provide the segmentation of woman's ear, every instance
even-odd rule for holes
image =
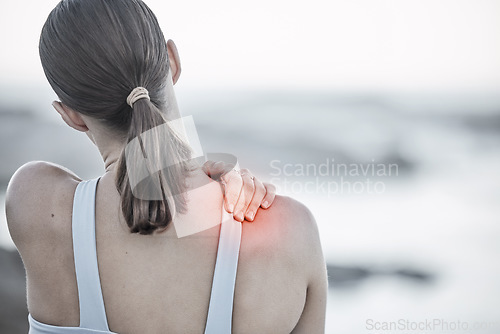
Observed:
[[[173,82],[174,86],[180,76],[181,70],[181,65],[179,56],[175,43],[170,38],[167,42],[167,50],[170,64],[170,68]]]
[[[52,105],[58,113],[59,113],[66,124],[75,129],[82,132],[86,132],[89,130],[83,119],[80,114],[62,103],[57,101],[53,101]]]

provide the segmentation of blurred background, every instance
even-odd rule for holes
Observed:
[[[228,152],[237,155],[241,166],[251,169],[260,179],[276,184],[280,194],[291,196],[308,205],[317,220],[329,273],[327,333],[464,333],[468,332],[499,333],[500,309],[500,19],[500,0],[392,0],[311,1],[259,0],[248,2],[226,1],[170,1],[148,0],[167,36],[176,42],[184,69],[175,90],[182,115],[193,115],[205,152]],[[45,80],[38,56],[38,40],[42,25],[57,1],[3,1],[0,22],[0,202],[3,208],[7,182],[18,167],[29,160],[47,160],[67,166],[83,178],[92,178],[104,173],[99,154],[86,137],[64,125],[50,104],[56,98]],[[0,333],[25,333],[27,329],[24,272],[9,236],[3,210],[0,214]]]

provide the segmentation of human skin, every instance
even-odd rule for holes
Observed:
[[[109,326],[112,331],[122,333],[163,333],[167,327],[171,333],[202,333],[205,324],[218,240],[218,228],[214,227],[183,238],[176,238],[174,224],[170,224],[163,231],[147,236],[129,233],[120,210],[109,210],[118,207],[120,196],[115,187],[116,163],[124,145],[95,120],[79,113],[57,101],[53,106],[69,126],[88,135],[98,148],[107,171],[98,183],[96,198],[96,238],[100,278]],[[309,210],[303,205],[287,197],[278,196],[269,210],[259,210],[252,223],[243,225],[233,313],[233,333],[323,333],[326,302],[326,271],[316,224]],[[72,249],[71,220],[73,195],[80,178],[65,168],[45,162],[33,162],[22,167],[16,172],[9,184],[6,197],[6,212],[10,232],[23,260],[27,274],[28,308],[33,318],[44,323],[62,326],[79,326],[79,309]],[[220,221],[224,198],[218,183],[207,180],[207,186],[187,193],[187,213],[177,215],[176,219],[186,223],[199,220]],[[188,182],[209,177],[201,170],[197,170],[188,178]],[[170,59],[176,59],[175,43],[169,41],[167,45]],[[172,64],[173,80],[177,81],[180,67]],[[239,212],[237,205],[232,212]]]

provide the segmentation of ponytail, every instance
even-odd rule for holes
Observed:
[[[42,29],[39,48],[41,62],[48,81],[62,102],[73,110],[97,120],[119,140],[125,139],[125,148],[118,162],[115,183],[121,198],[121,209],[131,232],[145,234],[164,229],[172,220],[176,212],[185,212],[186,204],[183,195],[186,189],[185,179],[189,170],[191,154],[189,146],[170,128],[165,119],[168,109],[175,109],[175,96],[168,96],[172,86],[168,52],[168,46],[155,15],[142,0],[74,0],[60,2],[49,15]],[[144,85],[144,91],[139,90],[131,103],[125,103],[127,95],[138,85]],[[141,95],[147,89],[147,99]]]
[[[121,198],[121,209],[126,222],[132,233],[147,234],[163,230],[173,219],[176,212],[183,213],[186,209],[186,203],[183,194],[186,189],[185,179],[189,170],[189,160],[191,156],[191,151],[188,145],[179,138],[166,123],[164,116],[149,99],[143,98],[132,104],[130,125],[125,146],[119,160],[115,182]],[[137,174],[144,174],[144,170],[149,175],[142,175],[140,182],[136,182]],[[136,141],[137,145],[132,145],[132,141]]]

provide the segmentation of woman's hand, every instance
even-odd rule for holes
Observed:
[[[229,213],[233,213],[234,218],[238,221],[243,222],[244,220],[253,221],[257,211],[261,207],[265,209],[269,208],[274,200],[276,192],[275,186],[268,183],[263,183],[254,177],[248,169],[234,170],[232,165],[221,162],[207,161],[203,166],[203,171],[211,178],[218,181],[223,185],[224,189],[225,208]]]

